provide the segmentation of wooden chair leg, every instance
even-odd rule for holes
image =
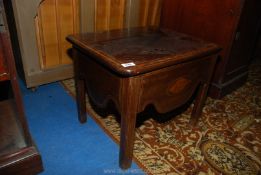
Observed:
[[[134,144],[135,136],[135,129],[137,112],[138,108],[140,89],[140,80],[135,78],[130,78],[123,81],[123,83],[121,97],[121,126],[120,147],[120,154],[119,163],[121,168],[124,169],[128,169],[131,165],[132,161]]]
[[[136,118],[136,114],[131,112],[129,114],[128,112],[124,115],[122,115],[121,122],[121,128],[120,147],[120,160],[119,158],[120,163],[120,167],[123,169],[128,169],[131,165],[132,161],[134,144],[135,136],[135,130]]]
[[[206,99],[208,88],[209,85],[205,83],[202,83],[200,86],[200,88],[194,104],[194,106],[192,110],[190,121],[190,124],[193,126],[195,126],[197,123],[200,116],[201,116],[203,107]]]
[[[86,95],[85,83],[84,79],[76,78],[75,79],[76,95],[77,108],[78,114],[78,118],[81,123],[85,123],[87,121],[86,104],[85,94]]]

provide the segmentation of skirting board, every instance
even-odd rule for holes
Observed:
[[[226,95],[230,93],[234,90],[238,88],[243,85],[246,81],[248,76],[248,72],[244,72],[244,73],[227,82],[220,84],[218,84],[212,83],[209,90],[208,96],[209,96],[215,99],[220,99]]]

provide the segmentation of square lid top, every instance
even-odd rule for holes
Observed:
[[[166,29],[144,28],[130,28],[132,29],[113,30],[100,33],[86,33],[67,36],[67,40],[73,44],[73,47],[78,49],[110,69],[115,72],[124,76],[133,76],[145,73],[166,67],[204,57],[217,53],[221,50],[216,44],[210,43],[194,37]]]

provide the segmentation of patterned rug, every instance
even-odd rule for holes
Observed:
[[[157,116],[151,117],[143,122],[136,130],[136,137],[134,149],[134,160],[147,174],[162,175],[168,174],[175,175],[195,175],[193,174],[206,175],[232,174],[239,175],[257,175],[261,168],[261,73],[261,64],[250,66],[248,82],[242,87],[220,100],[215,100],[208,98],[198,125],[193,128],[188,124],[193,104],[182,113],[172,117],[164,122],[156,120]],[[102,117],[95,113],[88,102],[87,108],[90,114],[95,120],[113,140],[119,143],[120,127],[114,116]],[[74,81],[72,79],[61,82],[71,95],[75,96],[74,85]]]

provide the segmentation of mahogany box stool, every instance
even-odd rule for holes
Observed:
[[[198,90],[191,116],[190,124],[194,125],[200,116],[215,65],[218,53],[220,49],[217,45],[200,40],[187,35],[164,29],[135,28],[131,29],[115,30],[100,33],[88,33],[68,36],[67,40],[73,44],[73,56],[75,73],[76,91],[79,121],[83,123],[87,121],[85,99],[86,91],[93,103],[99,107],[105,108],[109,102],[113,102],[121,117],[120,156],[119,164],[122,169],[126,169],[131,166],[135,135],[135,126],[137,114],[143,111],[147,105],[153,105],[158,113],[166,113],[186,103],[191,97],[194,92]]]

